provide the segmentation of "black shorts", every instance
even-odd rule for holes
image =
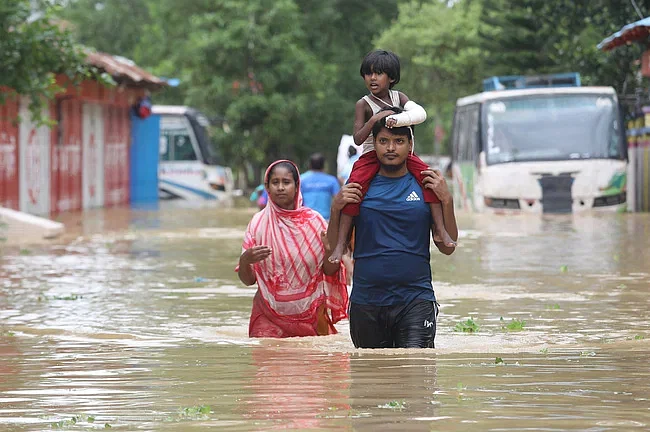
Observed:
[[[436,332],[436,320],[439,309],[436,301],[416,300],[411,303],[387,306],[376,306],[351,303],[349,310],[350,333],[354,345],[358,348],[434,348],[434,340]]]

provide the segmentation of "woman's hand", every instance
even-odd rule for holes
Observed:
[[[433,191],[438,197],[442,203],[450,203],[452,200],[452,196],[449,189],[445,179],[440,170],[436,169],[429,169],[421,172],[422,175],[424,175],[423,182],[424,187],[428,188]]]
[[[269,257],[272,251],[268,246],[255,246],[244,251],[240,257],[240,265],[250,265],[261,261]]]
[[[327,232],[325,231],[321,231],[321,240],[323,244],[325,253],[325,256],[328,257],[331,253],[332,250],[327,236]]]
[[[361,186],[357,183],[350,183],[343,186],[340,190],[335,196],[332,202],[332,208],[339,211],[343,209],[347,204],[352,203],[356,204],[361,202],[362,196],[362,191]]]

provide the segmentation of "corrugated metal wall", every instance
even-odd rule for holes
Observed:
[[[21,118],[20,129],[19,175],[20,179],[20,206],[18,210],[33,214],[48,214],[51,208],[50,199],[50,191],[51,139],[51,131],[45,124],[39,127],[33,122],[29,107],[30,99],[21,97],[19,114]],[[50,115],[47,111],[42,115]]]
[[[50,128],[46,126],[37,127],[32,120],[29,110],[29,98],[9,99],[0,107],[0,206],[40,215],[98,207],[125,205],[129,203],[130,138],[131,134],[130,105],[143,94],[142,90],[118,88],[106,89],[95,82],[84,82],[79,90],[69,87],[50,104],[48,115],[57,121],[57,126]],[[17,123],[19,113],[22,122]]]
[[[16,121],[18,113],[18,100],[9,93],[4,105],[0,105],[0,206],[18,210],[19,206],[19,190],[18,151],[19,130]]]
[[[105,207],[114,206],[129,203],[129,166],[130,118],[127,110],[119,106],[107,106],[104,111],[105,149],[104,169],[105,185]]]

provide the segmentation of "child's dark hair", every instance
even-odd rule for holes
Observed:
[[[286,162],[280,162],[274,165],[268,172],[267,176],[265,180],[265,184],[268,184],[272,175],[278,167],[286,168],[291,173],[295,183],[298,183],[299,176],[296,167],[292,163],[284,161]]]
[[[400,61],[398,56],[390,51],[382,50],[374,50],[365,55],[360,68],[360,73],[361,77],[374,73],[386,73],[392,81],[388,87],[391,88],[400,82]]]
[[[404,135],[408,136],[409,140],[413,140],[413,126],[402,126],[400,127],[387,128],[390,132],[396,135]],[[386,127],[386,119],[390,116],[388,116],[381,119],[374,124],[372,130],[373,137],[377,136],[381,130],[381,129]],[[386,107],[379,111],[392,111],[396,114],[403,112],[402,108],[396,107]]]

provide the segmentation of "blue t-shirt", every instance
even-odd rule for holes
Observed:
[[[340,189],[340,185],[336,177],[319,171],[306,171],[301,177],[301,190],[303,198],[303,205],[313,209],[319,213],[327,220],[329,220],[331,203],[334,195],[338,193]]]
[[[415,178],[409,173],[402,177],[392,178],[376,175],[360,207],[360,213],[355,219],[355,239],[353,287],[350,300],[355,303],[368,305],[385,306],[409,303],[415,299],[435,301],[430,263],[430,250],[432,218],[429,205],[424,201],[422,189]]]

